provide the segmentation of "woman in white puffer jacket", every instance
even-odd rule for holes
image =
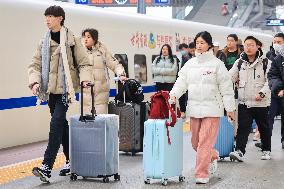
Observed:
[[[214,56],[213,51],[210,49],[213,47],[211,34],[206,31],[197,34],[194,40],[196,47],[196,56],[188,61],[179,72],[178,77],[170,94],[171,96],[171,100],[175,102],[178,98],[188,90],[188,98],[187,113],[190,117],[190,124],[192,132],[192,137],[191,141],[194,149],[197,153],[195,175],[197,184],[206,184],[209,180],[209,168],[211,162],[212,164],[210,168],[215,173],[217,166],[218,153],[214,148],[219,128],[219,121],[220,117],[224,116],[224,107],[226,110],[228,116],[232,119],[234,119],[235,104],[233,86],[230,76],[223,62]]]

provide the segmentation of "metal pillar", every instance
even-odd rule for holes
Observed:
[[[146,14],[146,7],[145,0],[138,0],[137,3],[137,13],[144,14]]]

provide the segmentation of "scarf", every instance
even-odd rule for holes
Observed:
[[[67,39],[66,41],[67,33],[67,29],[63,26],[60,31],[60,42],[59,69],[62,74],[62,78],[61,78],[63,89],[62,102],[66,105],[69,103],[75,102],[75,92],[73,86],[70,70],[67,57]],[[41,52],[42,54],[42,58],[41,79],[41,86],[39,90],[37,104],[41,103],[39,102],[47,101],[49,96],[48,85],[49,80],[50,62],[50,32],[52,31],[48,30],[43,41]]]

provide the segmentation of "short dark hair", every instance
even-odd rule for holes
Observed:
[[[202,39],[206,41],[206,43],[210,46],[209,50],[212,46],[213,47],[212,37],[210,33],[206,31],[201,31],[203,32],[199,32],[196,36],[194,40],[194,43],[196,47],[196,42],[197,38],[201,37]]]
[[[179,45],[179,50],[181,50],[183,48],[188,48],[188,45],[184,43],[183,43]]]
[[[227,36],[227,40],[230,36],[231,37],[236,41],[238,41],[238,36],[235,34],[230,34]]]
[[[97,30],[93,28],[88,28],[82,31],[82,36],[86,36],[84,35],[88,32],[91,36],[95,43],[95,45],[98,41],[98,35],[99,35]]]
[[[280,37],[284,39],[284,34],[282,33],[278,33],[273,37],[275,38],[276,37]]]
[[[192,49],[195,48],[195,44],[196,43],[192,42],[190,44],[189,42],[188,48]]]
[[[262,47],[262,42],[258,40],[258,39],[253,36],[247,36],[245,40],[244,39],[244,43],[246,40],[254,40],[256,44],[257,45],[261,47]]]
[[[65,12],[63,8],[59,6],[53,5],[55,6],[51,6],[46,9],[44,15],[46,16],[51,15],[57,17],[58,17],[62,16],[63,18],[60,24],[61,24],[62,27],[64,24],[65,16]]]

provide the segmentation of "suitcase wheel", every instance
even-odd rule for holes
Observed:
[[[115,174],[114,177],[115,181],[120,181],[120,175],[119,174]]]
[[[184,176],[179,176],[179,182],[184,182],[185,178]]]
[[[147,179],[145,180],[144,181],[145,184],[150,184],[150,179]]]
[[[104,177],[103,180],[104,183],[109,183],[109,178],[108,177]]]
[[[70,178],[72,181],[76,181],[77,179],[77,175],[73,173],[72,172]]]
[[[167,180],[169,179],[163,179],[162,181],[162,185],[165,186],[167,185]]]

